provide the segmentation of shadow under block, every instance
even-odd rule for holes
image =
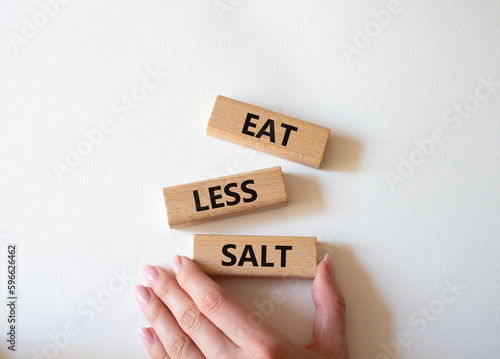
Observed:
[[[216,235],[195,234],[194,238],[193,251],[193,259],[206,274],[216,276],[251,276],[312,278],[316,275],[317,260],[316,237],[308,237],[274,236]]]
[[[218,95],[214,105],[207,128],[207,134],[214,137],[280,157],[316,168],[320,167],[330,133],[329,129],[271,111]]]
[[[168,221],[170,228],[175,228],[254,212],[286,205],[288,200],[281,167],[274,167],[266,169],[238,174],[202,181],[164,188],[163,193],[166,206]]]

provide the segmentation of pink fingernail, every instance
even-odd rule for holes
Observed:
[[[172,263],[172,269],[175,274],[177,274],[180,270],[182,265],[182,261],[179,255],[175,255],[173,258]]]
[[[152,334],[150,329],[142,327],[142,328],[139,329],[139,335],[141,339],[146,346],[151,346],[153,345],[155,340],[153,334]]]
[[[332,261],[328,253],[326,253],[324,259],[325,263],[326,261],[327,270],[331,278],[335,278],[335,274]]]
[[[139,306],[144,307],[147,305],[151,297],[150,293],[149,292],[145,287],[141,285],[137,285],[134,290],[136,299],[139,305]]]
[[[149,265],[145,265],[142,270],[143,277],[145,278],[149,285],[154,285],[158,279],[159,275],[157,271],[153,266]]]

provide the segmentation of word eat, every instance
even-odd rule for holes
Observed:
[[[259,119],[259,116],[248,112],[242,131],[243,134],[258,138],[259,139],[264,135],[269,137],[270,142],[275,143],[275,127],[274,120],[270,119],[267,120],[262,127],[256,134],[253,132],[249,131],[249,128],[256,128],[257,124],[251,121],[254,119]],[[281,145],[286,147],[290,136],[292,131],[298,131],[298,128],[281,122],[281,127],[285,129],[285,133],[282,140]]]
[[[224,266],[234,266],[237,262],[237,266],[243,266],[247,262],[251,262],[253,267],[258,267],[259,264],[257,259],[252,245],[245,245],[238,262],[236,255],[228,250],[237,248],[236,244],[227,244],[222,247],[222,254],[227,257],[229,261],[222,260],[221,264]],[[281,267],[286,267],[286,252],[293,249],[292,246],[286,246],[276,245],[275,250],[281,251]],[[261,245],[261,267],[274,267],[274,263],[267,262],[267,245]]]
[[[248,187],[249,184],[254,184],[254,180],[246,180],[241,183],[241,191],[251,196],[249,197],[242,198],[239,193],[232,190],[232,188],[237,188],[238,184],[235,182],[225,185],[224,189],[224,193],[230,197],[234,200],[224,202],[220,201],[224,196],[218,192],[222,190],[221,186],[217,186],[209,187],[208,190],[210,198],[210,204],[208,205],[203,206],[202,207],[198,190],[194,190],[193,193],[196,209],[197,212],[208,210],[210,209],[210,205],[213,209],[217,208],[221,208],[225,206],[233,206],[239,204],[242,200],[247,203],[255,201],[257,198],[257,193],[255,190]]]

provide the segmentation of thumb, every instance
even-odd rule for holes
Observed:
[[[313,340],[308,346],[323,354],[328,354],[329,357],[334,354],[333,358],[348,358],[346,338],[346,308],[344,299],[335,280],[335,275],[332,262],[329,254],[326,254],[324,259],[319,262],[317,268],[316,276],[312,284],[312,298],[316,308],[314,323],[314,327]]]

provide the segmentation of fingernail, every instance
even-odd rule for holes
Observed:
[[[172,269],[175,274],[176,274],[180,271],[182,264],[182,263],[181,259],[179,255],[175,255],[173,258],[172,263]]]
[[[153,266],[149,265],[145,265],[142,270],[143,277],[145,278],[148,283],[148,284],[152,285],[155,284],[158,279],[159,275],[157,271]]]
[[[145,307],[148,303],[151,297],[150,293],[149,292],[145,287],[141,285],[137,285],[134,290],[136,299],[138,303],[141,307]]]
[[[325,264],[326,262],[327,270],[328,272],[331,277],[331,278],[335,278],[335,274],[332,261],[328,253],[326,253],[324,258]]]
[[[141,339],[146,346],[152,346],[154,343],[154,337],[149,328],[145,328],[143,327],[139,329],[139,335]]]

